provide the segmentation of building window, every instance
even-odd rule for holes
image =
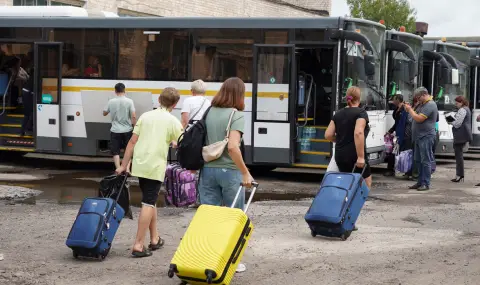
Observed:
[[[68,78],[91,78],[112,79],[114,74],[114,51],[115,49],[113,31],[106,29],[90,29],[86,30],[80,29],[57,29],[53,31],[53,37],[54,41],[63,42],[63,57],[62,76]]]
[[[187,80],[188,56],[188,34],[186,31],[170,30],[154,31],[134,30],[119,30],[119,55],[118,78],[123,79],[140,79],[169,81],[178,80]]]
[[[222,82],[230,77],[239,77],[245,82],[252,82],[253,52],[253,46],[256,41],[254,37],[258,32],[246,30],[215,30],[200,30],[193,33],[192,70],[193,80],[200,79],[207,81]]]
[[[13,6],[68,6],[83,7],[83,2],[78,0],[75,0],[62,2],[50,0],[13,0]]]

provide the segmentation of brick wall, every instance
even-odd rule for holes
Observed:
[[[227,16],[234,17],[238,16],[249,17],[258,17],[262,16],[267,17],[294,17],[313,16],[314,14],[287,6],[276,4],[271,0],[177,0],[173,1],[167,0],[122,0],[118,1],[104,0],[89,0],[89,10],[92,6],[93,2],[118,2],[118,8],[163,16]],[[275,0],[312,9],[331,11],[331,0]]]

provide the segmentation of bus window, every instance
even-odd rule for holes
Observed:
[[[324,41],[325,35],[325,30],[315,29],[296,29],[295,32],[295,41],[301,41],[299,42],[306,41],[310,42],[313,41]]]
[[[17,39],[15,40],[24,39],[42,39],[42,29],[40,28],[0,28],[0,38]]]
[[[123,79],[143,79],[169,81],[172,80],[187,80],[188,58],[188,33],[185,31],[155,31],[133,30],[119,30],[119,55],[118,78]]]
[[[253,51],[254,37],[257,32],[246,30],[229,30],[217,29],[215,30],[201,30],[193,32],[192,70],[193,79],[202,79],[206,81],[210,81],[221,82],[233,76],[237,76],[245,82],[252,82]]]
[[[288,42],[288,31],[265,31],[264,33],[265,37],[264,42],[265,40],[265,44],[287,44]]]
[[[84,29],[55,29],[53,32],[53,41],[59,42],[63,42],[62,67],[62,77],[67,78],[77,78],[82,77],[83,69],[83,42]]]
[[[84,45],[84,61],[83,65],[84,69],[83,73],[83,77],[109,79],[113,79],[114,71],[114,65],[115,43],[113,30],[105,29],[92,30],[88,29],[85,30]]]

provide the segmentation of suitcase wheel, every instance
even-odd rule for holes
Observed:
[[[312,230],[311,229],[311,233],[312,237],[316,237],[317,235],[317,233]]]
[[[173,278],[174,277],[174,273],[173,269],[170,269],[168,272],[168,276],[169,278]]]
[[[77,252],[73,251],[73,257],[76,259],[78,259],[79,256]]]
[[[344,241],[346,241],[350,236],[352,232],[350,231],[346,231],[345,233],[340,236],[340,238]]]

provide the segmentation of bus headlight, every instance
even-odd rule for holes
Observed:
[[[448,132],[444,131],[440,131],[439,134],[439,138],[442,139],[448,139]]]

